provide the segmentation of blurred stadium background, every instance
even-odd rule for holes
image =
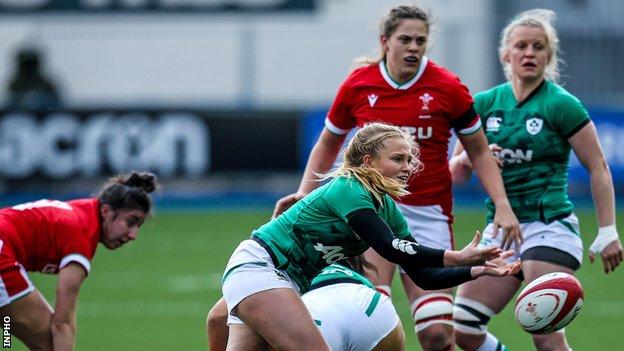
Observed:
[[[347,76],[353,57],[377,54],[377,20],[393,6],[411,1],[351,0],[0,0],[0,131],[0,203],[8,205],[44,197],[67,198],[89,195],[107,176],[132,169],[150,169],[158,174],[164,186],[157,196],[157,217],[146,225],[138,242],[113,254],[100,249],[93,270],[82,291],[78,311],[78,350],[205,350],[204,315],[220,294],[219,279],[226,261],[236,244],[269,217],[275,199],[296,189],[308,153],[322,127],[324,115],[341,81]],[[624,69],[619,59],[624,56],[624,2],[616,0],[530,0],[519,2],[487,0],[434,0],[416,2],[433,13],[435,24],[429,56],[458,74],[473,93],[494,85],[503,79],[497,56],[498,35],[507,20],[521,10],[537,7],[551,8],[558,13],[557,26],[564,54],[563,84],[586,104],[597,126],[615,182],[617,197],[624,195]],[[620,350],[619,325],[624,319],[624,291],[621,271],[605,278],[598,264],[585,264],[578,274],[586,289],[587,302],[578,319],[568,329],[574,350]],[[458,243],[465,244],[474,230],[483,227],[483,194],[476,179],[455,191]],[[592,241],[596,229],[586,173],[575,160],[570,169],[570,192],[578,207],[586,246]],[[529,336],[516,327],[509,308],[490,325],[514,351],[532,349]],[[397,289],[396,304],[408,332],[408,350],[418,350],[404,297]],[[53,303],[55,277],[33,275],[35,282]],[[619,206],[618,219],[621,233],[624,211]]]

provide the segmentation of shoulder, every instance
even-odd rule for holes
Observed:
[[[343,86],[354,87],[364,83],[368,83],[371,79],[375,79],[380,76],[379,67],[379,63],[372,63],[370,64],[366,64],[362,66],[355,68],[348,76],[343,83]]]
[[[457,75],[449,70],[437,64],[429,59],[427,62],[427,66],[425,72],[429,76],[436,79],[441,83],[452,85],[463,85],[463,84]]]
[[[506,90],[510,89],[509,84],[511,83],[503,83],[487,90],[479,92],[474,95],[475,106],[478,110],[477,112],[481,113],[484,108],[493,104]]]
[[[476,93],[474,97],[475,101],[479,100],[484,101],[490,100],[494,100],[496,96],[500,95],[504,90],[509,88],[509,83],[504,83],[499,85],[498,85],[487,90]]]
[[[580,101],[577,97],[573,95],[560,85],[551,82],[547,82],[547,95],[548,103],[551,107],[556,108],[575,108],[582,105]]]

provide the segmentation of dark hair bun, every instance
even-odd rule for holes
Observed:
[[[151,193],[156,189],[157,183],[157,179],[156,175],[150,172],[133,172],[125,179],[120,182],[130,187],[140,188],[146,193]]]

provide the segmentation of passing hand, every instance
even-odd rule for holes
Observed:
[[[520,225],[511,207],[507,204],[496,205],[495,214],[493,221],[493,237],[495,238],[499,233],[499,229],[502,229],[503,235],[501,243],[501,248],[507,250],[511,247],[512,243],[515,243],[515,247],[519,248],[523,241]]]
[[[517,274],[521,269],[521,260],[519,259],[511,263],[506,262],[505,258],[509,257],[514,253],[507,251],[498,259],[490,261],[487,261],[484,265],[480,266],[476,266],[471,268],[471,274],[474,279],[481,276],[491,276],[496,277],[511,276]]]
[[[476,231],[476,233],[471,243],[470,243],[460,251],[459,251],[457,263],[458,266],[470,266],[481,265],[490,260],[500,257],[504,252],[500,247],[492,246],[479,248],[481,247],[478,246],[481,239],[481,235],[479,231]],[[510,251],[511,254],[514,253]]]

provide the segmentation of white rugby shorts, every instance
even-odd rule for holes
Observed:
[[[287,288],[292,289],[298,294],[300,294],[299,288],[288,276],[284,271],[276,269],[268,252],[259,244],[252,240],[248,239],[241,242],[235,250],[230,259],[226,267],[224,275],[222,279],[222,293],[228,309],[228,317],[227,324],[245,324],[242,320],[236,316],[233,310],[242,300],[254,294],[264,291],[277,288]]]
[[[362,284],[343,283],[329,285],[312,290],[304,294],[302,298],[325,339],[330,346],[332,350],[346,350],[350,351],[369,350],[373,349],[380,341],[394,330],[399,322],[399,318],[391,301],[388,297]]]
[[[520,227],[523,235],[523,242],[520,248],[515,247],[513,243],[511,248],[516,252],[513,256],[508,259],[509,263],[520,257],[523,253],[529,249],[540,246],[544,246],[554,248],[568,253],[581,263],[583,258],[583,244],[580,235],[579,222],[577,217],[572,213],[567,217],[552,222],[548,224],[539,221],[520,223]],[[484,230],[480,246],[500,246],[502,239],[502,230],[499,230],[499,235],[493,238],[493,226],[490,222]]]

